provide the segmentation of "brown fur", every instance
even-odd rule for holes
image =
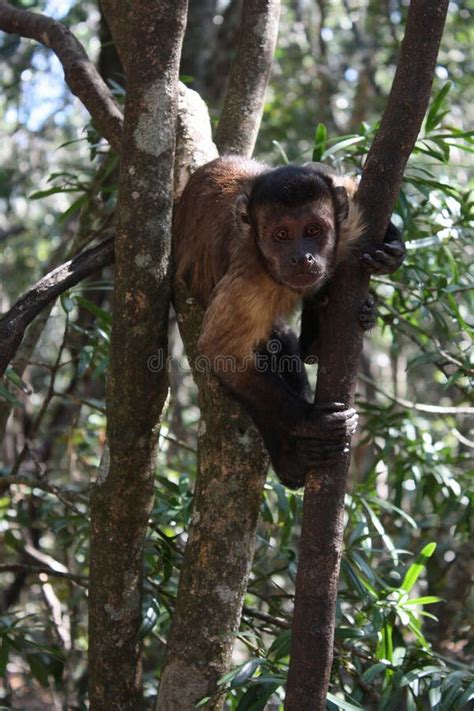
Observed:
[[[202,352],[212,358],[228,354],[242,360],[251,355],[254,347],[268,338],[274,322],[280,317],[289,316],[303,295],[276,281],[265,267],[251,236],[243,235],[236,223],[235,207],[238,196],[250,192],[253,179],[269,168],[265,164],[233,156],[215,159],[194,173],[175,207],[173,227],[173,238],[178,279],[184,280],[197,300],[206,311],[199,347]],[[349,214],[340,227],[337,261],[344,258],[353,242],[360,238],[363,231],[363,222],[358,208],[353,199],[356,189],[353,179],[332,177],[335,185],[344,185],[349,195]]]

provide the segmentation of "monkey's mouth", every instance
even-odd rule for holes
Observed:
[[[324,275],[320,270],[315,271],[303,270],[302,271],[285,275],[282,275],[281,280],[287,286],[294,289],[305,289],[317,287],[321,283],[324,281]]]

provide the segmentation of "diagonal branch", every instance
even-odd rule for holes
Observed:
[[[277,36],[280,11],[280,0],[244,0],[236,55],[232,65],[227,93],[222,114],[216,133],[215,141],[220,154],[231,153],[249,157],[253,152],[263,111],[265,92],[269,77]]]
[[[9,310],[0,316],[0,376],[4,373],[8,365],[14,357],[28,326],[46,306],[51,305],[57,297],[103,267],[113,263],[115,259],[113,237],[102,242],[97,246],[80,253],[45,275],[23,295],[17,301]],[[210,125],[196,120],[200,115],[202,101],[197,93],[189,89],[180,82],[179,89],[178,106],[182,131],[177,137],[175,171],[175,199],[179,196],[191,172],[199,165],[217,156],[217,152],[211,138]],[[192,150],[190,147],[192,132]]]
[[[342,455],[334,465],[327,465],[309,474],[306,484],[292,634],[291,657],[285,709],[289,711],[324,711],[332,663],[336,603],[343,535],[344,500],[350,455]],[[368,233],[374,242],[382,239],[400,188],[403,171],[421,126],[428,104],[437,56],[449,1],[412,0],[408,14],[405,36],[393,85],[379,131],[369,154],[358,196],[365,213]],[[320,333],[321,341],[316,398],[317,402],[331,401],[350,402],[353,398],[362,339],[357,323],[357,315],[367,295],[369,278],[355,261],[342,267],[330,285],[328,304],[321,315]]]
[[[79,98],[96,122],[100,131],[116,152],[120,154],[123,122],[123,115],[111,92],[90,60],[84,48],[68,28],[61,23],[44,15],[13,7],[4,0],[0,0],[0,29],[8,33],[35,40],[49,48],[55,53],[63,67],[66,81],[73,94]]]
[[[0,376],[4,373],[8,364],[13,357],[24,335],[26,328],[41,311],[61,294],[98,270],[114,261],[114,238],[111,237],[95,247],[81,253],[58,267],[43,277],[23,295],[16,302],[0,319]]]

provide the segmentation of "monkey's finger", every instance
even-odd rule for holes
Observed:
[[[323,411],[327,410],[332,411],[339,411],[344,410],[348,407],[347,404],[338,402],[330,402],[326,403],[321,403],[315,406],[315,411]]]
[[[364,255],[362,259],[363,264],[367,267],[372,274],[386,274],[394,271],[401,265],[401,259],[390,255],[386,255],[382,258],[377,257],[379,256]]]
[[[392,262],[393,260],[393,255],[389,254],[388,254],[383,250],[376,250],[375,255],[375,259],[383,264],[387,264]]]
[[[325,463],[334,461],[342,455],[349,452],[349,446],[347,445],[330,448],[326,447],[321,449],[315,450],[310,454],[312,461],[319,463]]]
[[[339,432],[348,431],[357,426],[359,417],[357,413],[354,413],[352,416],[344,420],[335,421],[332,426],[334,430]]]
[[[372,271],[377,272],[383,269],[384,267],[383,265],[368,253],[364,253],[362,256],[362,260],[365,265]]]
[[[358,425],[358,421],[353,421],[343,426],[339,427],[327,432],[325,441],[332,442],[336,442],[350,437],[354,434],[357,429]]]
[[[325,425],[327,424],[331,425],[332,424],[344,423],[350,420],[355,417],[358,417],[357,411],[353,408],[349,408],[342,411],[335,412],[324,415],[323,421]]]
[[[384,250],[387,251],[395,256],[401,256],[405,254],[406,249],[403,243],[399,241],[384,242]]]
[[[360,310],[362,312],[373,312],[376,306],[376,301],[373,297],[369,296],[366,300],[362,306]]]

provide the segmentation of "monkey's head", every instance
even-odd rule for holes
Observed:
[[[290,165],[271,170],[260,175],[254,180],[249,195],[242,195],[237,199],[236,208],[237,223],[241,232],[253,238],[269,272],[278,282],[298,291],[318,290],[329,277],[336,260],[339,226],[348,213],[348,197],[344,187],[335,187],[329,175],[310,166],[294,166]]]

